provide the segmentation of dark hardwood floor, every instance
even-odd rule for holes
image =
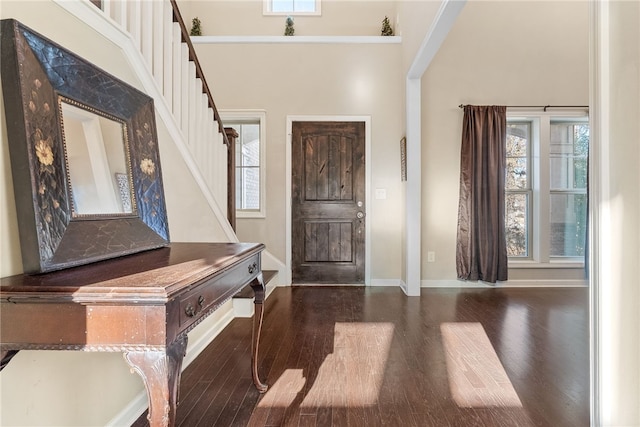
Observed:
[[[589,426],[589,359],[588,292],[587,288],[469,289],[422,289],[422,297],[406,297],[399,288],[323,287],[276,288],[267,301],[261,342],[260,373],[271,389],[262,396],[253,387],[250,375],[251,319],[235,319],[182,374],[177,421],[178,426],[487,426]],[[135,423],[135,427],[147,425],[145,414]]]

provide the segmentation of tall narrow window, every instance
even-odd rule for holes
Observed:
[[[221,113],[225,127],[233,127],[239,135],[236,140],[235,153],[236,201],[235,199],[236,213],[239,218],[246,217],[264,217],[264,143],[265,139],[264,120],[264,112],[233,112]]]
[[[550,160],[550,257],[583,257],[585,253],[585,242],[587,227],[587,172],[588,160],[589,128],[588,123],[556,121],[551,121]]]
[[[531,122],[508,122],[507,126],[506,151],[505,210],[506,218],[505,222],[507,243],[507,253],[508,257],[529,258],[531,253],[530,248],[531,214],[530,210],[532,195],[530,156],[531,134]]]

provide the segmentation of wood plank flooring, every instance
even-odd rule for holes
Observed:
[[[199,356],[182,374],[177,425],[185,427],[210,426],[520,426],[589,426],[589,361],[588,292],[587,288],[469,289],[423,289],[421,297],[406,297],[399,288],[329,287],[276,288],[266,303],[259,369],[271,389],[262,396],[253,387],[250,375],[251,319],[235,319]],[[147,426],[145,414],[133,426]]]

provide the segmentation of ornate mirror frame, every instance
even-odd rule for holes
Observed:
[[[14,20],[2,20],[0,33],[2,84],[9,146],[24,273],[39,273],[66,268],[164,246],[170,243],[158,147],[153,99],[143,93]],[[60,103],[61,97],[70,99],[89,108],[117,118],[126,124],[126,153],[129,159],[129,177],[135,209],[129,214],[74,215],[69,184]]]

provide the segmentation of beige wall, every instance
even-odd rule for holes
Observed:
[[[372,179],[368,184],[373,194],[376,188],[387,189],[387,200],[372,200],[367,209],[367,219],[371,227],[371,279],[400,279],[401,236],[403,201],[399,167],[399,141],[404,134],[404,94],[401,45],[315,44],[244,44],[238,45],[196,44],[196,49],[219,109],[264,109],[267,117],[267,164],[266,219],[237,219],[237,233],[240,240],[263,241],[271,253],[284,262],[286,258],[285,224],[286,138],[286,119],[288,115],[371,115],[372,133],[370,167]],[[181,1],[179,5],[186,20],[198,16],[203,23],[203,35],[282,35],[284,28],[284,16],[262,16],[262,1]],[[395,1],[323,1],[321,17],[295,17],[296,35],[379,35],[382,20],[386,14],[395,26]]]
[[[403,135],[402,111],[403,95],[402,76],[397,65],[400,59],[400,45],[318,45],[284,44],[237,45],[197,44],[196,49],[219,109],[262,109],[266,111],[267,146],[266,163],[266,219],[238,219],[238,237],[243,240],[264,242],[271,253],[284,262],[285,257],[286,161],[286,120],[288,115],[371,116],[371,181],[368,185],[373,193],[377,187],[386,189],[387,200],[372,200],[367,209],[367,219],[371,225],[372,279],[398,279],[400,275],[400,239],[401,201],[399,141]]]
[[[0,374],[0,425],[98,425],[106,422],[125,406],[143,388],[141,380],[130,373],[121,355],[116,353],[103,354],[76,352],[46,351],[21,351]],[[2,1],[1,18],[15,18],[133,85],[138,85],[118,48],[73,18],[50,1],[30,2]],[[0,218],[0,245],[0,273],[2,277],[22,272],[19,240],[8,150],[4,104],[2,100],[2,158]],[[73,33],[67,28],[74,28]]]
[[[120,353],[94,353],[51,351],[21,351],[0,374],[0,425],[69,426],[104,425],[121,411],[144,390],[139,375],[131,374]],[[14,18],[132,85],[141,89],[140,82],[133,72],[121,49],[51,1],[46,0],[14,1],[1,0],[0,18]],[[199,189],[163,122],[158,119],[158,133],[171,239],[175,241],[225,241],[225,235]],[[0,277],[22,273],[22,265],[8,149],[4,103],[0,99],[1,133],[0,216]],[[190,337],[195,343],[203,334],[202,328],[211,328],[211,321],[191,332]],[[222,312],[218,312],[210,321],[220,318]]]
[[[465,7],[422,80],[423,219],[422,244],[423,255],[422,276],[425,280],[451,280],[456,278],[455,253],[459,183],[459,165],[462,112],[458,104],[548,105],[588,105],[589,98],[588,75],[588,3],[584,2],[498,1],[475,1],[471,0]],[[511,269],[510,276],[515,279],[570,278],[583,278],[583,271],[563,272],[556,269],[548,270],[524,271]],[[427,263],[427,250],[436,252],[436,262]]]
[[[37,1],[32,0],[24,2],[14,1],[2,1],[0,8],[0,15],[1,19],[14,18],[42,34],[47,35],[63,46],[70,46],[75,53],[90,60],[100,67],[110,70],[119,70],[118,77],[134,86],[139,87],[120,52],[119,47],[115,46],[87,27],[79,27],[75,34],[59,29],[71,26],[77,26],[77,21],[50,1]],[[2,236],[0,240],[0,277],[22,273],[22,262],[20,254],[18,233],[8,147],[6,140],[6,124],[4,114],[4,103],[1,99],[2,105],[2,162],[0,204],[0,228]],[[103,52],[105,56],[97,55],[96,45],[104,46]],[[44,19],[48,13],[52,14],[49,19]]]
[[[263,16],[263,0],[258,0],[179,0],[178,4],[184,19],[190,29],[193,17],[198,17],[201,21],[202,35],[258,35],[279,36],[284,34],[286,16]],[[392,27],[395,26],[396,2],[392,1],[348,0],[323,0],[321,8],[322,16],[294,16],[295,36],[340,35],[379,36],[384,17],[388,16]]]
[[[423,280],[455,280],[455,236],[456,232],[461,111],[456,106],[461,103],[501,103],[513,105],[564,104],[586,105],[588,101],[588,4],[584,2],[496,2],[472,1],[467,4],[454,28],[422,80],[423,152]],[[267,220],[239,220],[238,233],[241,240],[262,240],[280,260],[285,260],[283,235],[284,219],[284,121],[287,114],[370,114],[361,108],[352,108],[355,98],[342,88],[361,70],[353,69],[369,61],[375,68],[372,97],[384,87],[386,104],[393,99],[404,102],[404,77],[440,6],[440,1],[397,2],[397,31],[403,38],[399,55],[396,46],[364,46],[352,47],[359,57],[357,65],[350,55],[350,47],[334,45],[195,45],[220,108],[261,108],[267,111],[268,144],[267,165]],[[262,17],[259,2],[221,2],[181,1],[184,16],[198,16],[204,21],[231,16],[245,9],[250,17],[236,22],[216,25],[215,33],[223,35],[268,33],[267,27],[272,17]],[[390,230],[381,224],[372,232],[374,278],[394,278],[398,268],[380,267],[377,261],[389,244],[392,229],[402,236],[404,211],[403,184],[393,193],[398,195],[395,209],[386,209],[395,226]],[[538,269],[534,270],[512,269],[511,277],[518,280],[559,279],[583,279],[583,270]],[[377,187],[376,178],[385,176],[394,179],[393,173],[384,162],[380,170],[375,162],[379,146],[374,132],[374,162],[372,189]],[[404,104],[383,113],[387,120],[397,121],[399,138],[404,134]],[[346,2],[340,19],[350,18],[355,22],[364,2]],[[323,34],[334,33],[329,5],[320,17],[306,18],[330,23]],[[318,86],[305,84],[317,78],[325,82],[321,92],[314,91]],[[396,75],[400,86],[389,86],[388,72]],[[436,263],[426,263],[427,251],[436,251]],[[403,242],[399,240],[397,246],[401,266]],[[467,68],[461,58],[474,64]],[[368,59],[370,51],[378,60]],[[369,220],[377,224],[370,211]],[[374,204],[389,205],[374,199]],[[379,122],[373,117],[373,128]],[[227,62],[218,61],[220,54]]]
[[[443,2],[439,0],[415,1],[397,1],[397,33],[402,36],[402,47],[403,53],[402,62],[403,74],[406,75],[414,60],[416,55],[426,36],[440,7]]]

